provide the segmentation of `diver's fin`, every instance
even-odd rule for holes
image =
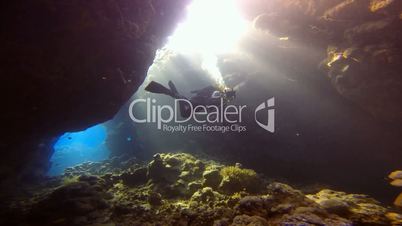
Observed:
[[[174,96],[173,92],[159,83],[152,81],[146,86],[145,90],[152,93],[165,94],[174,97]]]
[[[172,81],[169,81],[168,85],[169,85],[171,92],[176,96],[178,96],[178,92],[175,86]]]

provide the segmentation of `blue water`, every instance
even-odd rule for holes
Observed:
[[[50,159],[51,167],[48,173],[49,176],[53,176],[62,174],[65,168],[73,166],[88,161],[101,161],[107,159],[110,153],[108,149],[105,144],[105,140],[107,136],[106,127],[100,124],[80,132],[66,133],[60,137],[54,145],[54,152]]]

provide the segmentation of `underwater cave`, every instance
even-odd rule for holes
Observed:
[[[182,0],[41,1],[28,0],[10,2],[3,10],[5,35],[0,38],[4,42],[3,66],[5,101],[3,116],[6,128],[0,143],[4,153],[0,161],[0,188],[2,200],[0,207],[0,225],[97,225],[101,226],[128,225],[233,225],[402,225],[402,65],[402,1],[384,0],[351,1],[347,0]]]
[[[105,144],[107,136],[107,132],[105,126],[101,125],[97,125],[83,131],[77,132],[70,132],[66,133],[59,137],[53,147],[54,151],[50,159],[51,166],[48,172],[48,176],[54,176],[61,175],[67,167],[70,167],[81,164],[85,162],[97,162],[105,160],[109,158],[110,152]]]

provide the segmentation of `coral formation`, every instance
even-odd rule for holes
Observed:
[[[67,170],[65,174],[58,178],[51,178],[40,186],[33,186],[30,195],[22,194],[7,206],[8,211],[2,213],[2,224],[29,225],[191,225],[307,225],[386,225],[390,223],[386,215],[387,209],[374,200],[364,195],[348,194],[327,189],[314,194],[306,195],[286,184],[274,182],[270,183],[251,169],[244,169],[239,166],[225,166],[213,161],[206,161],[184,153],[156,154],[150,163],[141,163],[131,160],[132,165],[110,164],[110,160],[99,163],[86,163]],[[97,169],[104,166],[105,170],[102,174],[95,170],[90,174],[94,164]]]
[[[323,208],[329,212],[347,218],[365,225],[370,224],[377,224],[379,223],[386,224],[387,220],[385,216],[387,209],[380,206],[380,203],[373,199],[372,199],[365,195],[347,194],[343,192],[339,192],[325,189],[314,195],[307,195],[307,197],[319,204]]]
[[[220,173],[223,178],[219,186],[220,190],[226,193],[230,193],[239,192],[243,190],[249,191],[254,191],[254,192],[258,191],[260,184],[256,172],[250,169],[243,169],[239,167],[235,166],[228,166],[221,169]]]

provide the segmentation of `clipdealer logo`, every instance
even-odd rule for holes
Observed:
[[[246,126],[242,125],[242,118],[247,107],[246,105],[224,105],[224,100],[220,99],[220,104],[216,105],[209,105],[205,106],[201,105],[194,106],[188,99],[175,99],[174,106],[166,105],[161,105],[157,103],[156,99],[146,98],[148,99],[137,99],[131,102],[129,106],[129,115],[132,121],[140,124],[149,123],[156,124],[158,130],[162,130],[168,132],[183,132],[219,132],[223,133],[230,132],[243,132],[247,131]],[[275,126],[274,109],[269,109],[274,107],[274,98],[271,98],[258,106],[255,110],[255,121],[260,127],[272,133],[276,130],[274,128]],[[268,123],[265,124],[257,119],[257,113],[262,111],[267,110]],[[145,116],[139,117],[133,110],[137,108],[141,108],[146,110]],[[181,116],[182,105],[185,105],[188,109],[189,114],[185,116]],[[170,124],[175,123],[174,126]]]
[[[254,117],[257,124],[262,128],[272,133],[276,132],[275,131],[275,111],[273,108],[275,105],[275,98],[272,98],[262,103],[256,108]],[[267,124],[265,124],[261,122],[257,119],[257,113],[262,111],[263,110],[267,110]]]

